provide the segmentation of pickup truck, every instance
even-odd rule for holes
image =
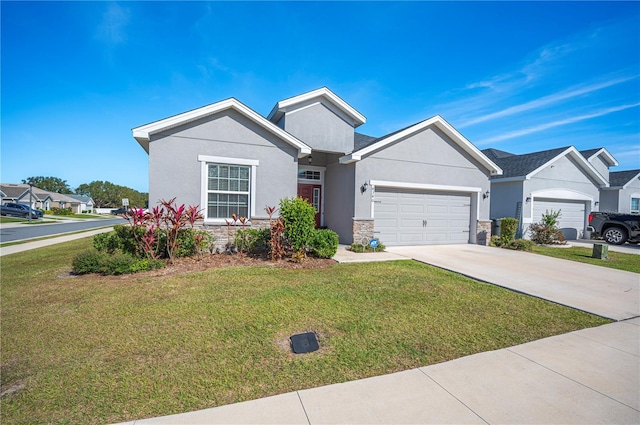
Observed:
[[[636,243],[640,242],[640,215],[625,214],[619,213],[597,212],[592,212],[588,218],[589,223],[588,230],[599,233],[607,243],[615,245],[621,245],[628,241]]]

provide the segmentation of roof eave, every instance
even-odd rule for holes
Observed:
[[[593,179],[602,183],[598,186],[602,188],[610,186],[608,182],[593,166],[575,147],[571,146],[536,169],[527,174],[525,177],[528,181],[536,174],[561,158],[568,155],[571,155]]]

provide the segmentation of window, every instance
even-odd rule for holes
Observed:
[[[298,173],[298,179],[315,180],[321,180],[321,175],[320,171],[306,170],[299,170]]]
[[[640,198],[632,197],[631,200],[631,212],[634,213],[639,213],[640,211]]]
[[[249,207],[251,167],[239,165],[219,164],[207,164],[207,218],[229,218],[234,214],[243,217],[249,217],[250,213]]]
[[[255,216],[255,199],[257,168],[259,164],[259,160],[202,155],[198,155],[198,160],[201,164],[201,199],[200,203],[204,208],[205,222],[214,223],[223,223],[233,215],[250,218]]]

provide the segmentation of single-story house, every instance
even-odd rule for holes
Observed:
[[[640,169],[631,170],[611,172],[609,175],[609,180],[610,186],[602,190],[600,194],[600,202],[599,211],[611,211],[623,213],[629,213],[640,214]]]
[[[77,205],[74,205],[76,209],[74,212],[77,213],[82,213],[83,211],[90,212],[94,211],[94,204],[93,200],[90,196],[73,194],[67,194],[66,196],[73,199],[77,201]]]
[[[234,98],[229,99],[134,128],[132,135],[149,155],[149,193],[150,205],[176,197],[178,203],[203,206],[203,226],[213,232],[219,244],[225,244],[227,231],[225,223],[233,214],[250,218],[252,226],[267,226],[269,221],[264,206],[277,206],[281,199],[302,196],[317,209],[316,224],[336,231],[344,245],[377,237],[386,245],[410,244],[487,243],[490,231],[489,206],[490,177],[502,174],[502,170],[440,116],[435,116],[382,137],[372,137],[357,133],[355,129],[367,121],[363,115],[327,88],[319,89],[277,102],[266,118]]]
[[[583,238],[589,213],[597,209],[601,189],[608,187],[608,164],[617,164],[606,150],[598,149],[587,158],[573,146],[559,148],[519,155],[495,149],[486,149],[482,151],[503,169],[503,175],[491,177],[491,218],[515,217],[519,220],[519,236],[527,237],[527,230],[530,224],[539,222],[547,211],[561,211],[558,224],[567,240]]]

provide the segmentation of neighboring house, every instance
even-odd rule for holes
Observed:
[[[599,211],[611,211],[623,213],[640,213],[640,169],[635,170],[619,171],[610,173],[610,187],[601,190]]]
[[[63,194],[43,190],[37,187],[33,186],[30,195],[29,184],[0,184],[0,192],[2,196],[2,203],[14,202],[29,205],[31,200],[31,207],[36,209],[49,210],[56,208],[71,208],[74,213],[79,213],[87,209],[88,204],[80,198],[88,198],[90,203],[91,209],[93,208],[93,202],[90,198],[79,195]]]
[[[604,162],[615,163],[614,159],[604,151],[597,154],[593,152],[588,159],[573,146],[559,148],[526,154],[518,155],[495,149],[486,149],[482,151],[502,168],[504,173],[491,179],[491,218],[515,217],[520,222],[519,235],[527,236],[527,230],[530,224],[541,221],[542,215],[549,211],[561,211],[559,226],[567,240],[582,238],[587,225],[588,214],[598,206],[600,189],[608,187],[608,169]]]
[[[205,217],[202,224],[214,233],[219,244],[224,244],[227,230],[225,222],[233,214],[250,218],[252,226],[267,226],[269,221],[263,207],[278,205],[280,199],[301,196],[317,208],[316,225],[330,228],[339,234],[341,243],[348,244],[377,237],[386,245],[457,243],[487,243],[490,230],[489,211],[489,177],[501,174],[502,170],[438,115],[378,139],[357,133],[355,129],[367,121],[364,116],[326,87],[278,102],[266,118],[232,98],[135,128],[132,135],[149,155],[149,204],[177,197],[177,203],[203,206]]]
[[[65,196],[73,199],[78,202],[77,207],[77,211],[73,211],[77,213],[81,213],[84,211],[89,212],[93,212],[94,208],[94,203],[92,198],[85,195],[69,194]]]

